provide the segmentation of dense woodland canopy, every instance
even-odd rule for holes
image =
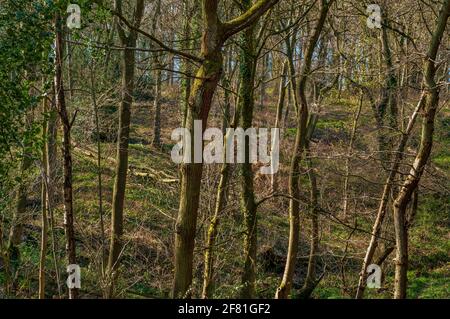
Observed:
[[[68,11],[69,0],[0,0],[0,298],[439,298],[449,298],[450,121],[449,101],[450,47],[449,26],[450,0],[361,1],[357,0],[72,0],[80,7],[81,27],[74,27],[77,12]],[[180,127],[192,131],[197,121],[207,128],[280,128],[280,170],[273,175],[260,173],[261,164],[250,161],[250,139],[244,140],[245,154],[242,163],[174,163],[171,158],[173,130]],[[66,286],[68,264],[80,265],[82,288]],[[366,287],[370,264],[381,266],[381,288]],[[370,4],[378,4],[379,11],[366,10]]]

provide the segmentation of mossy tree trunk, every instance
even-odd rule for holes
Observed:
[[[231,164],[226,162],[226,146],[227,144],[224,139],[224,160],[222,164],[219,183],[216,196],[214,213],[211,219],[207,234],[206,245],[204,256],[204,267],[203,280],[202,299],[208,299],[213,297],[215,286],[214,257],[215,245],[220,223],[221,214],[225,211],[227,202],[229,180],[232,174],[232,168]],[[226,64],[227,70],[222,79],[222,84],[224,87],[224,108],[222,118],[222,131],[226,139],[229,137],[226,134],[226,129],[232,125],[231,127],[236,128],[240,113],[234,113],[238,116],[231,122],[230,116],[231,106],[229,90],[231,85],[228,76],[232,70],[232,49],[229,49],[227,53],[227,60]]]
[[[254,176],[249,156],[250,152],[250,147],[255,147],[255,145],[250,145],[248,136],[245,139],[245,162],[239,165],[240,183],[241,190],[240,195],[240,201],[241,209],[244,219],[244,265],[242,275],[242,287],[240,293],[241,298],[249,299],[255,297],[256,287],[256,268],[257,246],[257,216],[253,180]],[[256,63],[255,50],[255,27],[251,26],[244,31],[241,36],[240,47],[240,78],[239,103],[238,108],[240,111],[240,126],[245,130],[252,127],[254,104],[254,88]],[[247,10],[251,5],[251,0],[242,0],[241,3],[244,10]]]
[[[204,268],[203,283],[202,298],[207,299],[212,298],[215,289],[214,270],[214,266],[213,262],[214,258],[214,253],[220,218],[221,213],[223,213],[226,207],[228,191],[228,185],[232,170],[230,163],[224,162],[222,165],[220,178],[215,205],[215,210],[208,229],[206,247],[204,257]]]
[[[63,80],[63,33],[62,29],[63,25],[61,17],[58,13],[55,22],[55,30],[56,34],[55,47],[55,71],[54,84],[56,101],[56,105],[61,121],[63,129],[63,171],[64,179],[63,183],[64,203],[64,226],[66,238],[66,250],[68,265],[73,264],[77,264],[75,235],[74,222],[73,195],[73,187],[71,141],[71,131],[74,118],[70,117],[66,104]],[[78,288],[69,288],[69,298],[74,299],[78,298]]]
[[[134,28],[127,33],[124,26],[119,23],[117,28],[122,46],[126,48],[122,51],[121,68],[122,77],[121,100],[119,112],[119,123],[115,175],[112,204],[111,232],[109,254],[107,267],[108,283],[105,293],[105,297],[109,298],[113,297],[114,291],[114,283],[116,279],[122,247],[123,219],[124,204],[128,166],[128,150],[131,119],[131,108],[133,99],[135,64],[135,52],[133,49],[136,45],[138,33]],[[133,24],[135,28],[139,28],[142,18],[144,10],[144,0],[138,0],[134,11]],[[115,0],[115,10],[122,15],[122,0]]]
[[[201,63],[191,88],[188,108],[186,114],[186,128],[193,132],[195,120],[201,120],[203,131],[206,127],[213,96],[221,76],[223,59],[221,51],[224,43],[229,37],[250,26],[263,14],[273,6],[279,0],[260,0],[242,15],[225,23],[220,22],[218,15],[218,0],[202,0],[202,11],[203,31],[201,47]],[[193,162],[181,164],[181,192],[179,208],[175,232],[175,243],[174,278],[172,294],[175,298],[189,297],[191,293],[192,275],[195,239],[203,164]]]

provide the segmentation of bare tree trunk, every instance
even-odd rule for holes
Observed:
[[[399,299],[406,298],[408,259],[408,238],[407,207],[414,192],[417,188],[429,158],[432,149],[435,117],[439,102],[439,89],[435,80],[437,64],[436,59],[437,55],[447,24],[450,13],[450,0],[445,0],[442,5],[434,32],[432,37],[425,64],[424,81],[426,93],[425,107],[422,116],[422,129],[420,146],[408,176],[404,182],[398,195],[394,202],[394,221],[396,240],[396,245],[394,294],[394,298]]]
[[[310,184],[310,195],[311,205],[310,209],[312,230],[311,235],[310,252],[308,264],[307,273],[304,284],[302,288],[299,292],[299,299],[308,299],[315,288],[317,284],[316,277],[316,264],[317,254],[319,246],[319,221],[318,200],[319,192],[317,186],[316,175],[313,166],[312,161],[309,157],[306,161],[307,163],[308,176]],[[310,156],[310,151],[308,147],[306,156]]]
[[[300,192],[298,184],[301,172],[300,168],[301,152],[302,146],[301,139],[302,141],[301,133],[297,133],[294,148],[295,152],[292,158],[289,176],[289,194],[291,198],[289,206],[289,222],[290,226],[289,233],[289,238],[288,251],[284,273],[282,281],[276,292],[275,299],[286,299],[290,296],[292,285],[292,280],[294,273],[298,250],[299,230],[299,214],[300,206],[299,204]],[[297,126],[297,130],[304,125],[298,120]],[[306,124],[304,124],[305,130],[306,128]]]
[[[154,105],[153,112],[154,110],[153,135],[152,146],[159,148],[161,147],[161,94],[162,76],[162,72],[161,70],[162,66],[158,57],[157,53],[155,51],[154,55],[152,68],[155,69],[154,76],[155,76],[154,95]],[[156,5],[155,13],[153,19],[152,32],[155,34],[159,20],[161,4],[161,1],[159,0]]]
[[[269,55],[267,54],[266,54],[262,57],[261,74],[260,93],[260,109],[262,109],[264,108],[264,104],[266,97],[266,85],[267,77],[268,59]]]
[[[389,114],[389,121],[391,129],[398,129],[398,109],[396,97],[397,92],[398,82],[395,72],[396,71],[392,60],[392,55],[389,43],[389,40],[387,32],[387,27],[383,25],[381,35],[382,33],[382,44],[385,61],[387,68],[386,89],[387,99],[387,103]],[[386,15],[387,9],[383,7],[382,11],[384,15]],[[382,20],[387,21],[389,20],[386,17]]]
[[[307,273],[304,284],[298,295],[299,299],[308,299],[318,283],[316,280],[316,258],[319,246],[319,216],[318,203],[319,191],[317,185],[316,175],[311,157],[310,145],[310,141],[316,126],[318,119],[317,114],[311,114],[308,122],[307,135],[305,143],[306,166],[310,185],[310,206],[311,230],[311,235],[310,252],[308,264]]]
[[[161,128],[161,74],[162,76],[161,71],[159,66],[158,63],[155,63],[156,67],[158,68],[155,73],[155,78],[156,84],[155,82],[154,103],[154,133],[152,144],[153,146],[158,148],[161,147],[161,140],[160,136]]]
[[[47,196],[45,187],[45,182],[42,182],[41,201],[42,199],[42,215],[41,222],[42,220],[41,239],[40,253],[39,270],[39,299],[45,299],[45,287],[46,283],[45,274],[45,263],[47,252],[48,233],[47,209],[46,200],[46,196]],[[44,175],[43,173],[43,178],[45,178]]]
[[[353,151],[353,147],[355,136],[362,107],[363,103],[363,94],[361,91],[361,96],[359,105],[354,118],[350,139],[349,146],[348,145],[347,155],[345,163],[345,176],[344,180],[343,199],[343,217],[345,220],[347,216],[348,206],[348,190],[349,186],[350,164],[350,159],[352,155]]]
[[[375,222],[372,229],[371,238],[369,245],[367,249],[360,274],[356,297],[358,299],[362,298],[366,284],[366,277],[367,279],[366,269],[372,261],[376,249],[378,245],[378,238],[380,235],[382,226],[386,213],[388,203],[395,177],[399,167],[402,156],[411,132],[414,126],[417,117],[420,111],[423,108],[424,96],[423,94],[411,117],[406,130],[403,134],[397,149],[387,178],[384,187],[382,196],[379,205]]]
[[[103,213],[103,186],[102,177],[101,148],[101,140],[97,137],[97,177],[98,183],[97,187],[98,203],[98,209],[100,221],[101,243],[101,274],[102,280],[104,280],[105,274],[106,253],[105,244],[104,214]],[[95,126],[96,134],[99,137],[100,135],[99,117],[98,110],[96,89],[94,75],[94,65],[91,65],[90,72],[91,96],[94,113]]]
[[[286,127],[288,122],[289,115],[289,111],[291,107],[293,97],[292,90],[292,83],[290,80],[287,86],[287,91],[288,89],[287,95],[288,99],[283,118],[283,127]]]
[[[298,151],[301,147],[301,140],[300,135],[303,133],[299,131],[300,122],[298,89],[296,75],[294,58],[295,40],[296,32],[289,38],[285,40],[289,70],[290,84],[288,90],[289,99],[293,101],[294,107],[297,114],[297,129],[294,148],[294,153],[291,159],[289,175],[289,194],[291,198],[289,201],[289,222],[290,226],[289,233],[288,251],[285,268],[282,281],[276,292],[275,299],[285,299],[289,297],[292,285],[292,279],[294,274],[295,262],[298,250],[299,228],[299,194],[298,184],[300,173],[300,163],[301,157]],[[287,121],[289,108],[289,104],[285,116],[285,124]],[[305,122],[308,120],[306,116]],[[305,131],[306,129],[306,122],[305,124]]]
[[[68,92],[68,97],[71,102],[72,99],[74,94],[73,83],[72,61],[72,53],[73,51],[71,43],[71,37],[70,32],[67,32],[67,35],[68,41],[65,42],[66,46],[67,56],[67,72]]]
[[[297,129],[295,141],[294,152],[291,163],[291,167],[289,177],[289,188],[290,202],[289,213],[290,229],[288,253],[283,278],[281,283],[277,290],[275,298],[279,299],[285,299],[290,296],[298,249],[299,233],[299,220],[300,208],[299,204],[300,196],[300,189],[299,181],[301,173],[300,163],[307,138],[308,104],[306,96],[306,84],[311,72],[311,66],[313,53],[324,25],[332,1],[321,0],[320,15],[308,45],[306,52],[298,90],[298,99],[300,103],[300,107],[297,111]]]
[[[51,108],[48,120],[47,129],[46,154],[47,152],[47,172],[46,189],[48,202],[47,203],[49,222],[49,227],[51,238],[51,244],[53,260],[54,264],[59,298],[62,298],[62,292],[60,280],[59,259],[57,254],[58,250],[58,245],[55,236],[55,227],[54,208],[56,205],[56,192],[58,157],[57,150],[58,128],[58,115],[55,102],[57,98],[53,95],[51,103]]]
[[[277,106],[277,110],[275,123],[274,127],[276,128],[280,128],[280,127],[282,120],[285,101],[287,82],[288,70],[288,62],[284,61],[282,69],[282,71],[279,88],[279,94]],[[276,174],[272,174],[271,177],[271,184],[272,192],[276,192],[278,187],[277,182]]]
[[[417,214],[418,205],[419,195],[419,188],[418,186],[414,192],[413,191],[412,198],[410,208],[408,214],[409,212],[407,219],[407,228],[409,229],[412,225],[414,222],[415,218]]]
[[[42,225],[41,232],[40,258],[39,265],[39,299],[45,299],[45,287],[46,281],[45,274],[46,264],[45,264],[47,253],[48,231],[48,218],[47,214],[48,206],[48,202],[46,181],[48,174],[48,155],[46,151],[47,146],[46,136],[48,128],[47,127],[47,119],[44,119],[43,129],[42,132],[44,143],[42,150],[42,157],[41,174],[42,178],[41,187],[41,204],[42,214],[41,221]],[[44,97],[43,104],[43,114],[47,114],[48,110],[46,97]]]

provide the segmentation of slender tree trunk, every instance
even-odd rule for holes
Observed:
[[[289,99],[293,101],[294,107],[297,114],[297,122],[296,120],[297,129],[294,147],[294,153],[291,160],[289,175],[289,194],[291,198],[289,201],[289,222],[290,226],[289,231],[288,252],[282,281],[275,295],[275,299],[285,299],[289,297],[291,290],[297,253],[298,251],[299,229],[299,198],[300,194],[298,186],[300,175],[300,165],[301,155],[299,151],[301,148],[301,136],[303,132],[298,128],[302,126],[300,122],[298,88],[295,67],[294,57],[295,37],[296,31],[291,38],[286,40],[287,56],[289,67],[290,84],[289,88]],[[285,122],[287,121],[289,108],[288,106],[285,116]],[[304,128],[306,128],[306,116]]]
[[[399,168],[402,156],[418,115],[424,104],[424,96],[423,94],[411,117],[406,130],[403,134],[397,149],[387,178],[383,190],[379,205],[375,222],[372,229],[371,238],[369,245],[367,249],[360,274],[356,297],[358,299],[362,298],[366,284],[366,279],[367,277],[366,270],[372,260],[378,245],[378,238],[381,232],[383,222],[385,217],[389,199],[396,174]]]
[[[57,254],[58,250],[58,245],[55,236],[55,227],[54,208],[56,205],[56,192],[58,157],[57,150],[58,128],[58,114],[55,101],[57,97],[53,96],[52,100],[50,113],[48,118],[47,131],[46,151],[47,155],[47,178],[46,189],[48,202],[47,203],[48,208],[49,226],[51,237],[51,244],[53,260],[54,264],[59,298],[62,298],[62,292],[60,280],[59,259]]]
[[[286,60],[283,64],[282,71],[279,88],[279,95],[277,105],[276,118],[274,127],[276,128],[280,128],[280,127],[282,120],[285,101],[287,82],[288,68],[288,63]],[[272,174],[271,177],[271,184],[272,192],[276,192],[278,188],[276,176],[276,174]]]
[[[299,183],[300,173],[301,175],[300,166],[301,155],[300,150],[302,149],[301,142],[301,134],[302,133],[296,133],[294,152],[291,162],[289,177],[289,194],[291,198],[289,202],[289,222],[290,226],[289,231],[289,238],[288,251],[285,268],[282,281],[277,290],[275,298],[278,299],[286,299],[290,296],[292,285],[292,280],[294,273],[298,250],[299,230],[299,213],[300,207],[299,202],[300,194]],[[297,126],[298,132],[300,132],[302,125],[301,121],[298,121]],[[306,124],[304,126],[306,129]]]
[[[350,164],[350,159],[352,156],[353,150],[353,146],[359,119],[363,103],[363,94],[361,91],[361,96],[359,105],[354,118],[350,139],[349,146],[348,145],[347,155],[345,163],[345,176],[344,180],[343,199],[343,218],[345,219],[347,218],[348,204],[348,190],[349,186]]]
[[[152,145],[156,148],[160,148],[161,146],[161,95],[162,75],[160,59],[159,60],[158,56],[156,52],[154,54],[152,67],[155,69],[154,74],[155,80],[154,91],[154,95],[153,112],[154,116],[153,129],[153,136]],[[153,19],[152,32],[155,33],[157,29],[157,26],[159,21],[160,13],[161,1],[159,0],[156,5],[155,13]]]
[[[191,87],[191,78],[187,75],[192,73],[192,67],[190,61],[183,59],[181,62],[181,70],[184,74],[181,80],[181,94],[182,98],[181,103],[181,113],[182,117],[181,122],[183,127],[185,127],[186,117],[188,106]],[[184,5],[183,9],[185,17],[184,16],[183,37],[190,40],[184,45],[190,49],[191,49],[193,45],[193,41],[190,39],[192,31],[191,28],[191,23],[196,23],[190,20],[193,18],[190,14],[190,0],[184,0]]]
[[[103,205],[103,186],[102,177],[101,148],[101,143],[100,138],[97,138],[97,177],[98,183],[97,187],[98,205],[98,209],[100,221],[101,243],[101,276],[104,281],[105,277],[105,265],[106,261],[105,236],[104,222]],[[100,129],[98,109],[96,88],[94,76],[94,67],[95,66],[91,65],[90,72],[91,96],[94,116],[96,135],[100,137]]]
[[[317,206],[318,204],[318,194],[317,183],[315,173],[312,164],[311,160],[307,160],[308,177],[309,179],[311,189],[310,194],[311,205],[310,210],[311,225],[312,225],[311,231],[311,235],[310,252],[307,270],[307,273],[304,284],[302,288],[299,292],[299,299],[308,299],[316,286],[316,264],[317,254],[319,246],[319,218]]]
[[[204,257],[204,269],[203,282],[202,299],[208,299],[212,298],[214,291],[214,266],[213,262],[214,256],[214,250],[219,226],[220,214],[225,210],[228,191],[228,184],[231,173],[231,164],[224,162],[222,165],[221,174],[218,188],[214,214],[210,223],[207,236],[207,242]]]
[[[398,107],[396,98],[398,82],[397,77],[395,73],[396,71],[392,59],[392,55],[389,43],[389,40],[387,32],[387,27],[383,25],[381,35],[382,33],[382,44],[383,52],[387,69],[386,88],[387,99],[387,103],[389,114],[389,122],[392,129],[398,129]],[[385,16],[388,9],[385,8],[384,7],[382,11]],[[384,21],[389,21],[385,17]]]
[[[290,86],[288,87],[289,107],[292,101],[294,105],[296,113],[298,112],[299,106],[298,87],[297,76],[294,53],[295,48],[296,44],[296,30],[291,38],[287,38],[285,42],[286,43],[287,59],[289,68]],[[289,108],[287,108],[285,115],[285,122],[287,121],[288,117]]]
[[[46,264],[47,249],[48,235],[48,218],[47,214],[48,206],[48,202],[46,181],[48,174],[48,161],[46,149],[47,148],[46,143],[47,145],[46,137],[48,129],[47,120],[44,120],[42,135],[43,135],[44,144],[42,150],[42,170],[41,177],[42,175],[41,190],[41,203],[42,213],[41,222],[42,226],[41,231],[40,259],[39,264],[39,299],[45,299],[45,288],[46,280],[45,276]],[[43,104],[43,114],[47,114],[48,110],[46,97],[44,97]]]
[[[70,32],[67,32],[66,37],[67,35],[68,41],[66,41],[67,61],[67,72],[68,92],[68,97],[70,101],[72,100],[74,93],[73,86],[73,82],[72,61],[72,53],[73,51],[71,43],[71,36]]]
[[[208,229],[206,247],[204,257],[204,269],[203,280],[202,299],[209,299],[213,297],[215,287],[214,272],[214,254],[215,244],[218,232],[220,218],[220,214],[225,210],[228,192],[228,185],[232,170],[230,163],[227,163],[225,159],[226,155],[226,147],[227,143],[225,141],[224,146],[224,160],[222,164],[220,178],[215,205],[215,210]],[[224,77],[223,81],[225,88],[225,110],[223,116],[222,129],[224,133],[230,122],[230,105],[228,89],[230,84],[229,79]],[[228,75],[231,69],[231,52],[229,52],[228,61]],[[233,127],[236,128],[236,123],[238,122],[240,114],[237,112],[237,118],[234,119]],[[230,137],[225,135],[225,140]]]
[[[107,269],[109,284],[106,290],[106,298],[112,298],[114,293],[114,285],[118,274],[119,258],[122,250],[123,220],[123,216],[128,165],[128,151],[131,117],[131,108],[133,99],[135,64],[135,51],[127,48],[135,48],[138,35],[136,29],[132,29],[127,35],[124,27],[120,25],[118,28],[119,35],[122,46],[127,47],[122,52],[121,66],[122,80],[122,93],[119,114],[119,123],[115,174],[112,207],[111,232],[109,254]],[[142,18],[144,10],[144,0],[138,0],[134,11],[133,24],[136,28],[139,28]],[[115,0],[115,9],[121,14],[122,10],[122,0]]]
[[[222,117],[222,134],[226,137],[226,131],[229,126],[230,128],[231,116],[231,97],[230,99],[232,68],[232,62],[233,51],[231,47],[227,50],[226,59],[226,70],[225,74],[222,79],[222,84],[224,88],[224,107]]]
[[[299,292],[299,299],[308,299],[315,288],[317,284],[316,277],[316,262],[319,245],[319,218],[318,201],[319,193],[316,176],[311,157],[310,144],[310,140],[315,128],[318,118],[316,114],[311,114],[308,124],[306,147],[305,148],[306,162],[310,187],[310,206],[311,230],[311,235],[310,252],[308,264],[307,273],[303,287]]]
[[[64,178],[64,184],[63,188],[64,196],[64,226],[66,238],[66,251],[68,264],[77,264],[75,240],[73,201],[72,168],[71,141],[71,128],[74,120],[69,118],[69,114],[66,105],[63,81],[63,41],[62,20],[58,13],[56,18],[55,29],[56,34],[55,47],[56,56],[55,63],[55,73],[54,84],[55,88],[56,104],[61,120],[63,128],[63,156]],[[69,298],[74,299],[78,298],[78,288],[69,288]]]
[[[123,53],[122,70],[122,97],[120,105],[119,118],[119,129],[118,134],[115,176],[114,184],[112,209],[111,232],[108,266],[107,265],[108,272],[111,277],[110,280],[114,281],[115,274],[112,273],[117,270],[119,257],[122,247],[123,221],[123,213],[126,185],[128,165],[128,153],[129,137],[131,118],[131,108],[134,83],[134,51],[126,49]],[[112,297],[113,292],[111,289],[109,297]]]
[[[380,154],[380,158],[383,165],[386,165],[389,158],[389,146],[392,142],[388,136],[385,127],[386,112],[390,111],[388,116],[391,128],[396,129],[398,125],[397,122],[398,115],[396,98],[397,80],[394,67],[392,60],[392,55],[386,26],[382,26],[381,36],[382,58],[383,56],[387,68],[384,80],[385,83],[382,89],[379,103],[373,105],[378,134],[377,133],[378,146],[378,150]],[[383,10],[383,14],[385,15],[385,10]]]
[[[450,0],[445,0],[442,5],[437,22],[436,27],[433,33],[425,64],[424,81],[426,93],[425,107],[422,116],[422,129],[420,146],[408,176],[404,182],[398,195],[394,202],[394,223],[396,239],[396,245],[394,294],[394,298],[399,299],[406,298],[408,259],[408,238],[407,207],[414,192],[417,188],[431,153],[433,141],[435,118],[439,102],[439,89],[436,82],[435,77],[437,65],[436,58],[447,24],[450,13]]]
[[[260,94],[260,108],[262,109],[264,108],[264,104],[266,97],[266,83],[267,77],[268,59],[269,55],[267,54],[265,54],[262,59],[261,71],[261,75]]]
[[[287,103],[284,114],[283,119],[283,127],[285,127],[288,125],[289,111],[291,107],[292,103],[293,96],[292,91],[292,83],[290,80],[287,86]]]
[[[300,162],[301,161],[306,140],[308,115],[308,104],[306,96],[306,88],[307,80],[310,75],[311,71],[312,56],[325,22],[332,1],[322,0],[321,2],[320,15],[306,50],[304,62],[298,89],[298,100],[300,104],[297,113],[297,129],[295,141],[294,152],[291,162],[289,178],[289,190],[290,200],[289,213],[290,229],[288,253],[283,278],[281,283],[277,290],[275,298],[280,299],[285,299],[289,297],[291,293],[292,282],[297,258],[300,225],[299,224],[300,204],[299,206],[300,194],[300,187],[299,183],[301,171]]]
[[[245,162],[239,165],[241,190],[240,196],[241,208],[244,218],[244,266],[242,276],[242,288],[239,297],[247,299],[254,298],[256,291],[256,269],[257,247],[257,209],[254,192],[252,164],[249,157],[250,151],[250,147],[256,147],[250,145],[248,137],[245,140]],[[254,103],[254,88],[256,63],[255,56],[255,48],[254,37],[255,39],[254,25],[244,31],[241,37],[240,68],[240,78],[241,84],[239,94],[239,103],[238,108],[241,112],[240,121],[240,126],[245,130],[252,127]],[[242,0],[243,10],[248,9],[251,5],[251,0]]]
[[[161,71],[159,68],[155,73],[155,78],[156,84],[155,82],[154,105],[154,134],[152,144],[155,147],[159,148],[161,145],[161,140],[160,136],[161,128],[161,74],[162,76]]]

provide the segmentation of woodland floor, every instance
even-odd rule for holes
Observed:
[[[165,100],[162,109],[162,132],[163,148],[158,150],[151,147],[152,127],[152,102],[139,101],[134,104],[130,151],[130,171],[126,195],[125,218],[125,248],[123,254],[118,297],[129,298],[161,298],[169,296],[172,278],[173,229],[178,207],[178,167],[170,160],[170,149],[174,142],[170,140],[171,130],[179,126],[178,103]],[[450,172],[450,118],[447,110],[440,113],[431,170],[438,175],[440,182],[431,182],[429,177],[424,183],[427,190],[420,199],[418,214],[410,235],[410,263],[408,297],[413,298],[450,298],[450,228],[448,191],[439,191],[439,183],[447,189]],[[83,271],[82,294],[86,297],[100,297],[101,241],[97,195],[96,144],[80,132],[75,132],[74,163],[74,174],[77,244]],[[367,246],[369,234],[356,230],[347,243],[354,219],[346,220],[344,226],[331,217],[320,216],[321,230],[318,273],[327,272],[313,294],[312,298],[352,298],[361,262]],[[328,102],[322,112],[315,134],[314,153],[321,155],[313,161],[318,168],[322,205],[335,212],[332,198],[338,199],[342,184],[342,155],[348,142],[352,115],[356,102],[349,98]],[[258,210],[259,224],[258,296],[262,298],[272,298],[281,278],[287,246],[288,231],[287,202],[280,197],[266,202]],[[240,282],[239,270],[241,266],[242,225],[237,198],[238,188],[234,179],[229,204],[221,222],[217,248],[216,273],[218,277],[215,297],[229,298],[235,296]],[[22,245],[22,267],[28,271],[20,274],[17,296],[33,297],[29,291],[37,291],[38,273],[40,216],[39,211],[39,183],[36,179],[35,187],[30,194],[30,209],[33,213],[33,220],[28,224],[26,233],[29,238]],[[195,255],[195,274],[194,289],[198,297],[201,286],[204,239],[214,201],[219,169],[216,164],[205,167],[202,198]],[[358,228],[370,231],[381,186],[369,187],[360,177],[351,180],[356,195],[352,206],[358,221]],[[102,143],[103,167],[103,186],[106,238],[108,233],[114,171],[115,143]],[[309,246],[310,223],[307,214],[302,214],[301,231],[301,250],[295,278],[297,288],[301,286],[306,268]],[[284,132],[281,156],[280,189],[287,190],[287,170],[290,154],[289,150],[295,131],[289,122]],[[357,139],[356,148],[360,151],[369,150],[367,144],[375,135],[369,107],[364,105],[358,134],[365,135],[365,140]],[[393,276],[393,253],[384,266],[385,279],[383,289],[367,291],[367,298],[392,298]],[[275,113],[275,101],[266,101],[264,108],[255,107],[256,126],[270,127]],[[362,156],[354,162],[355,169],[352,173],[375,180],[381,170]],[[60,269],[63,269],[64,247],[64,234],[62,226],[62,207],[57,207],[56,214],[58,227],[56,232]],[[267,195],[268,176],[255,175],[255,188],[259,199]],[[53,260],[50,253],[47,261],[49,293],[57,294]],[[219,110],[213,110],[212,123],[219,123]],[[306,178],[302,181],[306,189],[308,184]],[[346,270],[343,278],[342,267]]]

